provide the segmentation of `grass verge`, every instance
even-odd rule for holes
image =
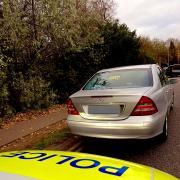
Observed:
[[[67,137],[68,139],[69,134],[69,130],[68,128],[64,128],[66,129],[56,131],[52,133],[47,135],[47,136],[42,138],[30,147],[30,149],[44,149],[49,146],[55,144],[59,143],[66,139]]]

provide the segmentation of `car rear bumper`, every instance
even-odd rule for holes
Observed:
[[[154,137],[162,133],[164,121],[165,118],[163,116],[162,118],[155,115],[156,116],[148,116],[138,117],[132,116],[127,119],[123,120],[115,121],[105,121],[103,120],[99,121],[89,120],[87,121],[79,116],[78,119],[76,115],[76,120],[74,120],[73,116],[68,116],[68,125],[72,133],[75,134],[83,136],[94,137],[102,138],[123,139],[146,139]]]

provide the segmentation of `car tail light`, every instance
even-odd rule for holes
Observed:
[[[68,114],[71,115],[79,115],[79,113],[76,109],[71,99],[68,99],[66,102],[68,110]]]
[[[145,96],[142,96],[138,103],[134,109],[131,115],[132,116],[143,116],[155,114],[157,112],[158,112],[157,108],[154,102],[149,98]]]

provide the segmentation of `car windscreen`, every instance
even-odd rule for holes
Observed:
[[[114,89],[129,88],[133,88],[148,87],[153,85],[153,83],[152,72],[150,68],[146,69],[131,69],[119,70],[103,72],[98,73],[93,76],[87,83],[84,87],[83,90],[89,90],[108,89]]]

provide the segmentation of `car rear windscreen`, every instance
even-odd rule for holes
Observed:
[[[93,76],[87,83],[84,87],[83,90],[89,90],[108,89],[114,89],[129,88],[133,88],[148,87],[153,85],[153,81],[151,69],[149,68],[147,69],[131,69],[119,70],[103,72],[98,73]]]

